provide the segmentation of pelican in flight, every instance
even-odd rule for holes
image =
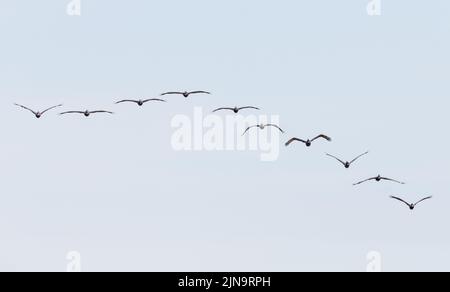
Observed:
[[[321,134],[313,139],[304,140],[297,138],[293,138],[288,141],[285,145],[286,147],[290,145],[294,142],[299,142],[304,143],[307,147],[311,147],[312,143],[317,140],[320,139],[324,139],[330,142],[332,141],[332,138],[329,137],[325,135]]]
[[[407,205],[410,209],[410,210],[414,210],[418,204],[423,203],[421,202],[434,198],[431,196],[427,197],[421,200],[414,204],[409,203],[402,199],[398,197],[392,196],[391,197],[391,198],[399,201]]]
[[[237,114],[238,113],[242,110],[249,109],[260,110],[260,108],[255,107],[251,106],[248,106],[244,107],[233,107],[235,108],[225,107],[219,108],[213,111],[213,113],[214,113],[225,110],[232,111]]]
[[[344,162],[344,161],[338,158],[337,157],[327,153],[326,155],[333,158],[343,164],[346,169],[350,168],[352,164],[362,157],[368,154],[369,154],[369,152],[365,152],[349,162],[349,161]]]
[[[243,134],[242,136],[243,136],[251,129],[256,128],[260,128],[258,129],[263,130],[267,128],[268,127],[273,127],[277,129],[282,133],[285,133],[283,129],[281,129],[278,125],[272,124],[260,124],[258,125],[252,126],[247,128]]]
[[[22,108],[23,109],[27,110],[34,114],[37,119],[39,119],[47,112],[53,109],[63,106],[62,104],[51,107],[43,111],[42,112],[38,111],[31,110],[31,109],[27,107],[16,103],[15,105]]]
[[[154,101],[161,102],[167,102],[166,100],[154,98],[150,98],[152,99],[139,100],[135,100],[127,99],[116,102],[116,104],[127,103],[134,103],[138,105],[138,106],[142,106],[148,102]]]
[[[385,177],[380,176],[382,175],[378,175],[378,176],[370,178],[354,184],[354,186],[362,184],[366,182],[373,181],[379,182],[383,181],[383,180],[392,182],[405,185],[404,184],[406,183],[402,182],[392,179]]]
[[[211,93],[206,91],[192,91],[190,92],[186,91],[184,92],[168,92],[161,94],[161,96],[170,95],[181,95],[187,98],[191,95],[198,94],[206,94],[211,95]]]
[[[101,110],[91,111],[87,110],[85,111],[69,111],[61,113],[60,114],[60,115],[73,114],[81,114],[87,117],[91,116],[92,114],[105,113],[110,114],[114,114],[114,113],[110,111]]]

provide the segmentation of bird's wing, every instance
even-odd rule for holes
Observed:
[[[380,179],[393,182],[401,184],[406,184],[404,182],[400,182],[400,181],[384,177],[383,177]]]
[[[287,142],[285,144],[286,147],[293,143],[294,142],[298,141],[297,142],[305,143],[307,142],[298,138],[293,138],[291,139]]]
[[[281,133],[285,133],[286,132],[277,125],[273,124],[267,124],[266,127],[274,127],[280,130]]]
[[[430,197],[427,197],[421,200],[414,204],[415,205],[417,205],[423,202],[424,201],[434,198],[432,196],[428,196]]]
[[[61,104],[58,105],[54,106],[47,109],[42,112],[41,114],[43,114],[51,110],[56,108],[64,106]]]
[[[328,141],[332,141],[332,139],[328,136],[322,134],[320,135],[319,135],[313,139],[311,141],[313,142],[318,139],[322,138],[327,140]]]
[[[352,164],[362,157],[370,153],[369,152],[369,151],[366,152],[360,155],[351,161],[350,164]]]
[[[151,98],[149,99],[143,100],[143,103],[146,103],[152,101],[163,102],[167,102],[166,100],[155,98]]]
[[[332,155],[327,153],[326,155],[335,159],[344,165],[346,165],[346,163],[340,159]]]
[[[15,103],[14,105],[15,105],[22,108],[23,109],[27,110],[31,112],[36,115],[37,113],[29,108],[19,104]]]
[[[193,92],[189,92],[189,94],[207,94],[211,95],[211,93],[206,91],[191,91]]]
[[[245,131],[242,136],[244,136],[250,129],[258,127],[258,125],[253,126],[249,127],[245,130]]]
[[[60,115],[71,114],[84,114],[84,112],[82,111],[68,111],[60,113]]]
[[[238,108],[239,112],[240,110],[251,109],[259,110],[261,109],[256,107],[250,106],[246,106],[244,107]]]
[[[234,111],[234,108],[222,107],[224,108],[219,108],[213,111],[213,113],[224,110],[229,110]]]
[[[93,114],[102,113],[115,114],[113,112],[104,110],[99,110],[95,111],[91,111],[90,113]]]
[[[122,100],[115,103],[117,104],[129,102],[132,103],[138,103],[138,101],[136,100],[124,99],[126,100]]]
[[[185,93],[183,92],[165,92],[167,93],[162,93],[161,96],[170,95],[182,95]]]
[[[402,202],[408,206],[410,206],[410,204],[404,200],[400,198],[395,196],[391,196],[391,198],[399,201]]]
[[[374,180],[377,178],[375,177],[371,178],[370,178],[359,182],[354,184],[354,186],[363,184],[364,183],[369,181]]]

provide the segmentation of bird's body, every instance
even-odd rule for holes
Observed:
[[[244,136],[250,129],[255,128],[257,128],[261,130],[263,130],[267,128],[268,127],[273,127],[277,129],[282,133],[284,133],[284,130],[279,127],[278,125],[272,124],[259,124],[247,128],[243,134]]]
[[[34,114],[37,119],[39,119],[47,112],[53,109],[63,106],[62,104],[50,107],[45,110],[41,112],[42,111],[35,111],[29,108],[19,104],[15,104],[16,106],[21,107],[21,108],[29,111]]]
[[[189,91],[186,91],[182,92],[168,92],[161,94],[161,96],[170,95],[181,95],[187,98],[191,95],[196,94],[206,94],[211,95],[211,93],[206,91],[195,91],[187,92]]]
[[[114,113],[110,111],[100,110],[92,111],[86,110],[84,111],[69,111],[60,113],[60,115],[73,114],[81,114],[85,116],[85,117],[89,117],[93,114],[103,113],[112,114]]]
[[[213,111],[214,113],[220,111],[227,110],[232,111],[236,114],[240,112],[241,110],[250,109],[260,110],[259,108],[251,106],[248,106],[244,107],[235,107],[233,108],[229,107],[225,107],[219,108]]]
[[[399,201],[402,202],[408,206],[410,210],[414,210],[417,206],[419,204],[424,201],[431,199],[432,199],[432,196],[427,197],[421,200],[416,203],[412,204],[413,203],[409,203],[404,200],[400,198],[395,196],[391,196],[391,198]]]
[[[142,106],[148,102],[152,101],[165,102],[166,102],[166,100],[154,98],[150,98],[152,99],[148,99],[142,100],[143,99],[137,100],[133,100],[129,99],[123,100],[116,102],[116,104],[127,103],[134,103],[141,107]]]
[[[346,169],[349,169],[354,162],[355,162],[360,158],[368,154],[370,152],[365,152],[365,153],[360,155],[351,161],[344,161],[340,159],[335,156],[328,154],[326,154],[326,155],[335,159],[341,163],[343,164]]]
[[[380,176],[382,175],[378,175],[378,176],[367,179],[354,184],[355,186],[358,185],[362,184],[369,181],[374,181],[379,182],[384,181],[382,180],[394,182],[400,184],[406,184],[403,182],[401,182],[397,180],[392,179],[385,177]]]
[[[303,140],[304,139],[294,138],[290,139],[289,141],[285,143],[285,145],[286,147],[290,145],[294,142],[300,142],[305,144],[307,148],[308,147],[311,147],[313,142],[321,138],[326,140],[330,142],[332,141],[332,137],[331,139],[329,136],[321,134],[322,135],[319,135],[313,139]]]

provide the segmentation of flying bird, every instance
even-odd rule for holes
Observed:
[[[184,91],[186,92],[168,92],[161,94],[161,96],[170,95],[181,95],[187,98],[191,95],[198,94],[206,94],[211,95],[211,93],[206,91],[194,91],[190,92]]]
[[[36,111],[32,110],[29,108],[25,106],[19,104],[15,104],[16,106],[21,107],[21,108],[29,111],[34,114],[37,119],[41,118],[45,113],[53,109],[63,106],[62,104],[51,107],[41,112],[40,111]]]
[[[88,110],[84,111],[69,111],[60,113],[60,115],[73,114],[82,114],[86,117],[88,117],[93,114],[104,113],[110,114],[114,114],[114,113],[110,111],[101,110],[91,111]]]
[[[354,186],[362,184],[366,182],[368,182],[373,180],[377,182],[381,182],[382,180],[394,182],[400,184],[404,184],[406,183],[402,182],[392,179],[384,177],[383,177],[380,175],[378,175],[378,176],[370,178],[354,184]]]
[[[414,210],[418,204],[423,203],[421,202],[434,198],[431,196],[427,197],[421,200],[414,204],[411,204],[400,198],[399,197],[391,196],[391,198],[399,201],[402,202],[407,205],[410,209],[410,210]]]
[[[362,157],[368,154],[369,154],[369,152],[365,152],[357,157],[351,161],[350,162],[348,161],[344,162],[344,161],[332,155],[327,153],[326,155],[335,159],[344,165],[344,167],[348,169],[352,164]]]
[[[143,106],[145,103],[153,101],[162,102],[167,102],[166,100],[154,98],[150,98],[152,99],[140,100],[133,100],[129,99],[123,100],[116,102],[116,104],[127,103],[134,103],[138,105],[139,106]]]
[[[232,108],[228,107],[219,108],[213,111],[215,113],[219,111],[227,110],[232,111],[237,114],[238,113],[242,110],[249,109],[260,110],[259,108],[251,106],[247,106],[245,107],[239,107],[241,108],[236,107]]]
[[[258,129],[263,130],[268,127],[273,127],[278,129],[281,133],[285,133],[283,129],[281,129],[278,125],[272,124],[259,124],[261,125],[257,125],[249,127],[246,129],[242,136],[243,136],[251,129],[256,128],[260,128]]]
[[[330,142],[332,141],[332,138],[329,137],[325,135],[321,134],[313,139],[304,140],[297,138],[293,138],[288,141],[285,145],[286,147],[290,145],[294,142],[299,142],[304,143],[307,147],[311,147],[312,143],[317,140],[320,139],[324,139]]]

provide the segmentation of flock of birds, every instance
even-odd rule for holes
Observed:
[[[302,139],[294,137],[285,143],[286,148],[287,147],[296,142],[303,143],[307,147],[311,147],[313,143],[319,140],[324,140],[331,142],[332,138],[323,134],[321,134],[316,137],[311,139]],[[94,114],[115,114],[111,111],[105,110],[80,110],[60,112],[60,115],[77,114],[89,117]],[[126,99],[115,102],[116,104],[133,103],[141,107],[150,102],[168,102],[161,98],[151,98],[149,99],[141,99],[137,100],[131,99]],[[374,177],[366,179],[354,184],[356,186],[372,181],[378,182],[385,181],[396,183],[404,185],[405,183],[400,181],[379,175]],[[17,103],[15,105],[32,113],[38,119],[48,112],[63,106],[62,104],[50,107],[42,111],[36,111]],[[179,95],[187,98],[192,95],[203,94],[211,95],[211,93],[206,91],[190,91],[179,92],[176,91],[172,92],[167,92],[160,95],[161,97],[171,95]],[[286,133],[279,125],[273,124],[259,124],[248,127],[243,134],[243,136],[248,132],[253,129],[265,130],[267,128],[274,128],[282,133]],[[327,153],[326,155],[334,159],[343,165],[347,170],[358,160],[370,152],[366,152],[349,161],[345,161],[333,155]],[[260,110],[260,108],[252,106],[247,106],[243,107],[222,107],[215,110],[212,112],[216,113],[220,111],[231,111],[236,114],[243,110]],[[426,197],[415,203],[410,203],[397,196],[391,196],[389,197],[407,205],[410,210],[413,210],[421,203],[432,198],[432,196]]]

